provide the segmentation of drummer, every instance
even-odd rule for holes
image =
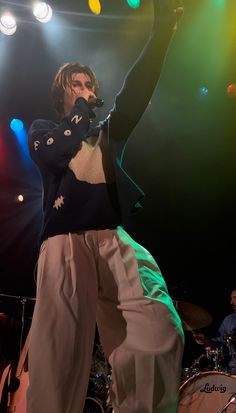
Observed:
[[[215,348],[225,346],[228,348],[229,354],[229,361],[227,367],[231,374],[236,374],[236,288],[231,290],[231,296],[230,303],[233,309],[233,312],[225,317],[222,322],[219,328],[217,337],[211,338],[207,337],[202,333],[194,333],[193,331],[193,336],[196,342],[201,345],[204,345],[205,349],[207,347]]]

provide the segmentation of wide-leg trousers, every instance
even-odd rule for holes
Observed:
[[[133,240],[120,226],[113,230],[94,230],[51,237],[42,243],[38,264],[37,285],[37,298],[31,328],[31,335],[29,351],[29,386],[27,394],[27,413],[82,413],[86,395],[91,366],[96,320],[103,349],[112,369],[112,383],[110,391],[110,397],[115,413],[175,413],[177,408],[179,383],[182,363],[183,343],[183,333],[181,323],[168,292],[165,282],[155,261],[148,251]]]

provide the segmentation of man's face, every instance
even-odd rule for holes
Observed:
[[[92,82],[88,74],[82,73],[73,73],[72,76],[71,84],[67,86],[66,87],[64,93],[64,115],[68,115],[70,113],[75,102],[78,97],[82,97],[88,101],[88,99],[92,97],[96,99],[96,96],[94,92],[94,87],[92,86]]]
[[[231,293],[231,304],[233,308],[234,312],[236,312],[236,290],[233,290]]]

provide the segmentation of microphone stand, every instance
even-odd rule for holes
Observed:
[[[19,357],[21,354],[23,340],[23,337],[25,321],[25,311],[26,299],[25,297],[21,297],[22,310],[21,319],[21,332],[20,336],[19,351]]]
[[[19,357],[21,354],[23,339],[24,330],[25,320],[25,307],[27,300],[35,301],[35,299],[30,297],[17,296],[5,294],[0,294],[0,297],[2,297],[18,299],[20,300],[22,305],[21,320],[21,331],[20,335],[19,352]]]
[[[232,403],[236,404],[235,402],[236,400],[236,393],[232,393],[234,394],[230,397],[230,399],[227,403],[218,413],[226,413],[226,411],[230,404]]]

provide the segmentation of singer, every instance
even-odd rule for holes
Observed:
[[[38,119],[32,122],[29,132],[29,147],[31,156],[40,170],[43,187],[43,224],[40,239],[41,244],[38,261],[37,284],[37,298],[32,322],[29,352],[29,387],[27,395],[28,413],[82,413],[88,385],[96,322],[104,351],[112,370],[112,380],[109,395],[114,413],[176,413],[181,370],[184,337],[181,322],[169,295],[165,281],[156,262],[149,252],[130,237],[124,228],[131,214],[138,210],[144,193],[129,177],[121,166],[123,150],[129,136],[147,107],[160,75],[166,52],[175,31],[178,14],[168,7],[171,2],[163,0],[153,0],[154,20],[150,37],[136,62],[126,76],[123,87],[115,97],[114,105],[102,122],[96,123],[96,112],[101,104],[97,97],[99,88],[97,79],[90,68],[79,63],[66,63],[57,72],[52,87],[52,95],[59,122]]]

